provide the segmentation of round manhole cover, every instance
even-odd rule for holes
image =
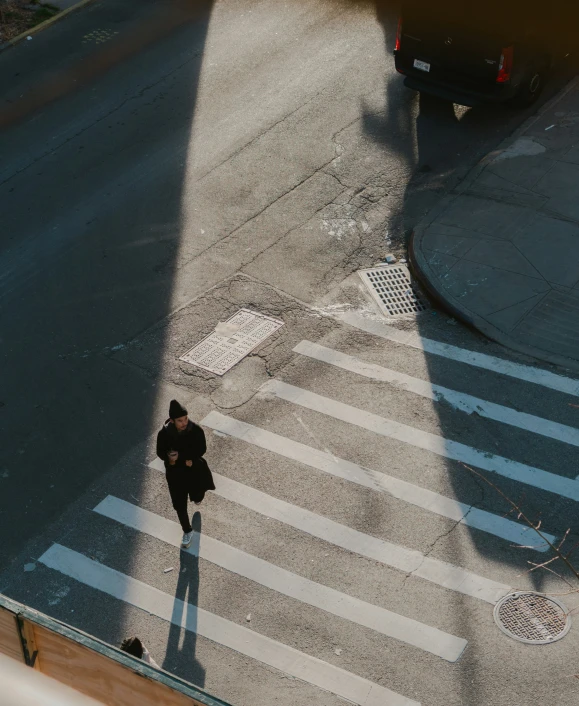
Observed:
[[[565,636],[571,627],[571,617],[568,610],[560,601],[544,595],[528,592],[516,592],[503,597],[496,605],[494,609],[494,618],[500,629],[512,638],[529,644],[547,644],[558,640]]]

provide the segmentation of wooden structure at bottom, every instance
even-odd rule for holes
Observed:
[[[78,630],[12,600],[0,594],[0,653],[25,664],[51,678],[108,706],[225,706],[229,705],[169,673],[159,670],[128,654]]]

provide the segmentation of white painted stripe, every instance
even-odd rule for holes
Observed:
[[[489,355],[468,350],[422,337],[418,333],[399,330],[379,321],[367,318],[353,311],[347,311],[333,314],[337,319],[354,327],[376,336],[432,354],[508,376],[545,387],[571,395],[579,396],[579,381],[545,370],[509,361]]]
[[[475,466],[481,469],[575,500],[579,500],[579,484],[577,480],[564,477],[496,455],[478,450],[461,443],[387,419],[363,410],[277,380],[270,380],[261,387],[264,397],[269,394],[301,406],[410,445],[430,451],[441,456]]]
[[[426,556],[419,552],[367,535],[307,510],[291,504],[213,472],[216,487],[215,494],[263,515],[277,520],[322,540],[404,572],[424,579],[438,585],[493,604],[510,591],[511,587],[480,576],[451,564]],[[149,463],[150,468],[164,472],[163,464],[158,458]]]
[[[316,469],[376,491],[387,493],[399,499],[470,527],[478,529],[518,544],[536,546],[537,551],[546,551],[549,547],[538,538],[531,529],[507,518],[496,515],[380,472],[372,470],[334,456],[328,453],[224,415],[214,410],[200,422],[210,428]],[[550,542],[554,542],[555,536],[542,532]]]
[[[458,410],[490,419],[579,447],[579,429],[578,429],[525,413],[463,393],[458,392],[378,365],[365,362],[357,358],[309,341],[302,341],[292,350],[303,355],[377,381],[390,383],[399,389],[413,393],[435,401],[445,401]]]
[[[38,560],[50,568],[93,588],[235,651],[350,701],[359,706],[421,706],[418,703],[363,678],[315,658],[242,626],[169,595],[140,581],[90,559],[77,552],[54,543]]]
[[[358,599],[300,576],[206,535],[195,533],[194,545],[186,551],[190,553],[277,592],[423,650],[452,662],[457,661],[468,642],[437,629]],[[103,515],[174,546],[180,547],[181,531],[178,524],[120,499],[108,495],[94,510]]]

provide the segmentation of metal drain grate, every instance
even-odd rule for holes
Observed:
[[[395,264],[360,270],[359,274],[383,313],[390,317],[394,317],[421,312],[428,308],[428,304],[417,286],[413,281],[407,266]]]
[[[503,597],[496,605],[494,609],[494,617],[497,624],[502,631],[513,639],[531,644],[547,644],[558,640],[565,636],[571,627],[571,618],[569,612],[561,602],[551,597],[529,592],[516,592]]]
[[[218,325],[213,332],[185,354],[178,359],[218,375],[222,375],[230,369],[267,338],[283,325],[283,322],[274,319],[265,315],[248,310],[242,309],[224,323]]]

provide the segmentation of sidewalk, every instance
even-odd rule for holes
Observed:
[[[506,346],[545,361],[579,371],[579,76],[511,138],[483,159],[453,193],[443,199],[416,228],[411,242],[410,257],[415,270],[427,290],[457,317]]]

